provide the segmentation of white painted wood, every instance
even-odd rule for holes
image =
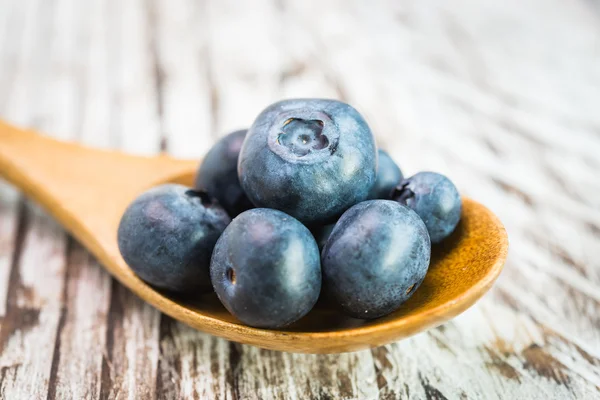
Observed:
[[[2,354],[0,358],[0,365],[4,373],[0,391],[4,398],[42,397],[47,394],[56,330],[58,325],[63,289],[62,279],[64,275],[65,259],[64,235],[58,225],[34,206],[28,206],[27,211],[28,219],[19,261],[13,274],[9,291],[9,302],[2,326]]]
[[[209,0],[206,6],[206,11],[210,18],[208,22],[209,52],[210,69],[213,73],[214,89],[217,93],[218,103],[216,122],[219,135],[223,135],[237,129],[242,129],[249,126],[260,111],[267,105],[279,99],[279,78],[282,72],[285,55],[280,33],[284,27],[275,1],[263,0],[248,2]]]
[[[80,137],[82,141],[91,146],[106,148],[113,148],[119,143],[114,122],[116,118],[115,114],[116,108],[113,103],[114,95],[115,59],[111,57],[112,51],[109,32],[112,28],[112,16],[109,12],[111,3],[101,0],[86,1],[85,11],[89,16],[84,36],[85,52],[82,56],[84,66],[83,71],[83,85],[81,125]]]
[[[0,356],[0,367],[3,372],[3,378],[0,384],[0,397],[7,398],[44,397],[48,394],[57,328],[59,324],[63,293],[63,281],[66,264],[66,238],[61,228],[37,207],[28,203],[25,211],[22,237],[15,236],[15,245],[20,251],[12,260],[13,269],[10,274],[6,299],[6,309],[0,330],[2,339],[2,352]],[[36,0],[24,2],[24,13],[13,7],[14,17],[22,19],[14,21],[15,27],[21,24],[22,30],[16,29],[15,43],[20,43],[22,51],[14,58],[8,53],[9,61],[3,70],[11,78],[3,89],[7,94],[2,112],[10,119],[28,125],[35,125],[36,111],[35,103],[36,93],[41,87],[40,77],[37,73],[37,64],[40,56],[47,55],[42,42],[47,24],[39,13],[42,2]],[[68,122],[69,114],[57,115],[57,122]]]
[[[157,347],[159,313],[117,285],[115,289],[121,293],[116,308],[122,319],[122,326],[111,325],[122,335],[107,335],[107,326],[111,296],[111,278],[75,243],[67,255],[63,233],[58,229],[60,240],[54,239],[54,246],[63,245],[63,250],[55,251],[63,262],[61,271],[52,276],[55,280],[39,272],[40,268],[52,266],[44,252],[38,248],[44,241],[36,236],[30,240],[26,231],[22,257],[21,280],[38,282],[36,290],[28,291],[25,300],[35,303],[25,309],[25,316],[39,314],[40,321],[29,321],[34,325],[27,337],[21,337],[18,323],[14,332],[6,331],[9,347],[2,352],[2,366],[6,368],[2,386],[3,398],[27,398],[47,393],[50,398],[85,398],[98,395],[135,398],[138,393],[153,395],[157,356]],[[145,113],[157,120],[154,92],[137,102],[128,102],[121,108],[111,107],[112,100],[122,94],[120,86],[104,80],[98,70],[117,70],[115,81],[133,91],[137,86],[143,89],[153,80],[149,74],[147,78],[135,71],[130,58],[138,59],[137,47],[146,48],[144,43],[132,40],[115,49],[124,51],[126,57],[118,56],[103,65],[99,62],[109,52],[95,53],[105,43],[107,32],[100,23],[114,18],[121,11],[116,3],[106,11],[106,2],[94,5],[97,13],[91,14],[83,2],[58,1],[53,8],[28,13],[37,19],[25,23],[23,52],[17,60],[7,115],[12,120],[50,132],[64,139],[75,139],[82,129],[84,139],[90,143],[114,147],[132,135],[109,134],[97,121],[115,120],[128,127]],[[159,148],[158,130],[155,124],[153,145],[148,139],[138,140],[140,131],[128,129],[134,136],[123,144],[144,153],[155,151]],[[25,353],[26,368],[18,368],[18,363],[10,363],[11,358],[17,359]],[[64,301],[64,309],[43,300],[53,294],[57,297],[54,302]],[[109,387],[101,388],[103,377],[118,377]],[[109,47],[113,51],[120,38],[113,36]],[[110,337],[112,349],[109,360],[106,341]],[[114,95],[101,97],[107,87]],[[67,276],[67,288],[63,295],[62,287]],[[23,312],[13,307],[13,314]],[[114,112],[107,118],[106,109]],[[107,125],[112,130],[120,126]],[[66,255],[71,260],[67,268]],[[143,104],[150,104],[145,112]]]
[[[159,100],[161,108],[161,123],[166,149],[171,155],[190,158],[199,157],[207,152],[217,136],[223,132],[218,119],[218,112],[222,98],[215,85],[211,63],[209,26],[213,21],[206,2],[154,0],[149,4],[150,21],[155,24],[153,31],[153,41],[155,56],[155,67]],[[156,391],[166,398],[211,398],[230,399],[234,398],[232,383],[233,373],[230,361],[230,342],[194,330],[162,315],[160,326],[160,355]]]
[[[74,140],[78,135],[80,128],[82,96],[83,92],[81,72],[82,66],[81,48],[85,48],[85,44],[81,43],[82,37],[80,26],[85,24],[86,19],[80,19],[81,12],[76,12],[81,3],[73,0],[58,0],[51,9],[39,14],[41,23],[48,24],[48,28],[38,37],[36,42],[39,47],[35,51],[34,55],[41,51],[43,45],[42,57],[32,59],[26,64],[31,68],[36,68],[38,73],[31,73],[31,78],[42,77],[38,86],[30,92],[27,110],[36,113],[36,117],[47,131],[64,140]],[[46,38],[47,42],[41,39]]]
[[[229,342],[194,330],[165,316],[162,316],[161,325],[159,376],[157,382],[157,392],[166,398],[188,398],[192,397],[229,399],[233,398],[231,381],[234,373],[229,352]]]
[[[153,398],[155,394],[158,357],[158,330],[160,315],[156,310],[135,297],[124,287],[113,282],[114,287],[111,300],[111,310],[109,317],[107,348],[103,366],[101,397],[112,399],[125,398],[129,399],[146,398]]]
[[[65,279],[64,307],[61,311],[50,378],[51,385],[48,394],[48,398],[97,398],[101,392],[103,362],[106,353],[107,321],[111,297],[111,278],[78,243],[71,241],[67,253],[68,262]],[[74,110],[71,132],[76,132],[79,139],[92,145],[105,145],[111,137],[99,122],[108,120],[106,113],[108,103],[102,88],[109,88],[104,75],[97,73],[106,69],[106,63],[101,63],[103,36],[104,32],[98,30],[98,20],[103,21],[105,14],[98,4],[75,3],[64,5],[73,14],[68,18],[77,18],[77,24],[71,24],[72,30],[67,30],[68,36],[53,44],[63,51],[53,50],[55,57],[49,66],[51,70],[49,81],[61,87],[54,87],[45,93],[50,95],[57,90],[64,93],[62,106],[46,97],[45,120],[51,120],[57,107]],[[63,33],[59,25],[55,28]],[[68,20],[59,23],[66,25]]]
[[[69,258],[67,273],[65,308],[61,315],[62,326],[58,330],[59,337],[55,348],[56,356],[56,362],[52,393],[55,398],[98,398],[101,389],[102,367],[106,344],[107,315],[109,311],[110,301],[111,278],[91,257],[82,247],[74,242],[68,254]]]
[[[17,233],[19,213],[19,195],[16,190],[3,182],[0,182],[0,197],[3,199],[0,203],[0,318],[5,316],[7,307],[6,301],[8,294],[11,269],[13,265],[13,258],[16,252],[15,247]]]
[[[220,100],[212,85],[212,80],[208,54],[210,42],[207,32],[210,21],[205,2],[186,0],[169,1],[165,0],[153,0],[150,4],[150,23],[154,23],[153,32],[153,41],[155,57],[155,75],[156,85],[161,89],[158,94],[162,113],[162,129],[167,142],[167,149],[171,154],[184,158],[200,157],[208,151],[216,134],[213,124],[217,107]]]
[[[152,45],[152,28],[149,24],[147,2],[143,0],[131,0],[129,1],[110,1],[107,5],[108,47],[110,51],[109,65],[110,83],[114,91],[110,99],[114,124],[111,128],[121,149],[140,154],[156,154],[160,147],[160,130],[156,86],[155,82]]]
[[[99,45],[100,54],[91,54],[92,60],[106,58],[107,72],[99,77],[106,77],[107,81],[93,84],[96,90],[105,93],[102,84],[111,88],[108,97],[101,97],[108,101],[108,107],[98,99],[93,99],[98,108],[93,103],[89,105],[90,127],[108,111],[110,123],[108,127],[110,140],[102,144],[140,154],[154,154],[160,149],[160,132],[151,44],[152,38],[152,29],[148,22],[146,2],[139,0],[125,2],[113,0],[95,6],[105,12],[94,24],[94,39]],[[113,280],[111,293],[110,306],[107,317],[106,344],[102,366],[100,397],[111,399],[155,398],[158,357],[160,313],[139,299]],[[94,142],[102,141],[108,134],[93,128]],[[94,80],[91,70],[88,76]],[[95,110],[100,113],[94,117]]]

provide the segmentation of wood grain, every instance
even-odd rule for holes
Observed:
[[[597,398],[600,385],[600,328],[597,321],[600,265],[597,255],[600,236],[599,136],[600,58],[597,51],[600,22],[597,2],[463,0],[456,2],[265,1],[249,2],[217,1],[69,1],[0,0],[0,115],[12,122],[49,131],[62,138],[78,137],[90,144],[148,154],[158,150],[162,141],[173,154],[199,157],[216,137],[249,124],[256,112],[281,96],[326,96],[347,99],[366,114],[380,141],[396,158],[407,175],[426,168],[447,173],[465,193],[491,207],[505,223],[511,239],[511,255],[495,290],[473,309],[441,328],[377,350],[337,356],[286,355],[227,343],[171,322],[147,325],[160,349],[156,365],[123,363],[113,374],[133,377],[158,376],[153,396],[165,398],[190,397],[215,393],[217,398],[257,398],[267,392],[285,398],[542,398],[546,399]],[[24,252],[23,240],[31,226],[31,210],[10,187],[0,197],[0,276],[10,276]],[[9,356],[3,351],[0,359],[0,398],[31,398],[23,387],[41,394],[48,385],[38,374],[29,387],[11,383],[16,370],[47,368],[19,348]],[[107,290],[102,271],[94,293],[110,302],[108,318],[99,317],[95,326],[114,339],[115,349],[134,348],[131,357],[142,359],[143,347],[113,328],[118,311],[119,286],[113,282]],[[111,393],[110,382],[96,372],[97,349],[60,358],[58,364],[71,360],[78,373],[63,376],[62,382],[79,382],[79,376],[93,377],[105,385],[101,393]],[[68,287],[71,255],[64,254],[63,288]],[[73,393],[97,393],[91,377]],[[143,306],[133,300],[121,302],[130,312],[143,313]],[[58,321],[61,310],[42,307]],[[65,302],[66,315],[74,315],[72,300]],[[0,288],[10,288],[7,278],[0,278]],[[159,333],[171,323],[173,335]],[[119,396],[132,398],[136,393],[121,391]],[[99,310],[107,303],[87,304]],[[124,126],[145,126],[133,131]]]

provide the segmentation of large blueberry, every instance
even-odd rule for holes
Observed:
[[[370,319],[385,315],[395,310],[414,293],[425,277],[429,266],[431,251],[431,244],[425,225],[415,212],[391,200],[370,200],[355,205],[344,213],[336,224],[322,252],[323,285],[327,295],[333,298],[347,314],[355,318]]]
[[[415,211],[422,219],[427,227],[432,242],[437,243],[443,240],[453,232],[459,222],[461,214],[461,198],[458,191],[453,183],[446,176],[433,172],[420,172],[415,175],[403,181],[394,194],[394,199],[400,203],[406,205]]]
[[[237,172],[237,166],[239,153],[243,143],[247,130],[240,130],[229,134],[218,141],[216,143],[205,156],[196,176],[195,185],[197,189],[204,190],[216,198],[229,214],[232,218],[244,211],[253,207],[240,185]]]
[[[214,288],[223,305],[235,316],[247,325],[266,328],[275,328],[285,326],[299,319],[310,311],[319,297],[321,286],[321,272],[318,247],[309,230],[297,220],[286,214],[277,210],[257,208],[244,212],[234,219],[217,242],[212,258],[210,272]]]
[[[270,106],[259,115],[249,130],[241,151],[238,163],[238,173],[241,185],[252,202],[257,206],[278,209],[287,213],[307,224],[326,223],[331,221],[349,207],[365,199],[376,178],[377,152],[374,138],[366,122],[354,108],[340,101],[317,99],[283,100]]]
[[[204,192],[192,190],[181,185],[166,184],[151,189],[141,195],[132,202],[123,215],[118,230],[118,245],[123,258],[133,271],[143,280],[156,287],[168,290],[182,292],[203,292],[210,291],[211,285],[209,273],[210,259],[215,243],[230,221],[226,212],[216,201]]]
[[[368,199],[391,199],[394,188],[402,181],[403,177],[401,170],[385,150],[378,149],[378,167],[376,180],[369,193]]]

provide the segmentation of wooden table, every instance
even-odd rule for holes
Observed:
[[[600,6],[597,0],[553,0],[371,1],[279,0],[263,1],[205,0],[0,0],[0,116],[14,123],[43,130],[63,139],[147,154],[164,150],[181,157],[200,157],[219,136],[248,125],[262,108],[281,97],[335,97],[354,104],[367,118],[380,142],[399,162],[407,176],[424,168],[448,174],[464,193],[491,207],[506,225],[512,245],[506,269],[491,292],[475,306],[446,325],[395,344],[356,353],[317,356],[279,353],[231,343],[190,329],[147,306],[109,276],[55,221],[5,183],[0,184],[0,397],[4,399],[163,398],[274,398],[585,399],[600,398]]]

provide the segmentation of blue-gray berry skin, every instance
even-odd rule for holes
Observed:
[[[432,243],[439,243],[452,233],[460,220],[462,204],[460,195],[454,184],[446,176],[433,172],[420,172],[403,181],[396,190],[393,198],[400,203],[406,205],[415,211],[422,219],[427,227]]]
[[[424,279],[430,263],[431,245],[427,230],[422,220],[409,208],[390,200],[370,200],[355,205],[344,213],[336,224],[322,252],[323,287],[326,294],[338,303],[344,312],[355,318],[372,319],[388,314],[395,310],[412,295]]]
[[[196,176],[195,185],[196,189],[207,191],[210,195],[215,197],[232,218],[244,211],[253,207],[240,185],[237,172],[237,166],[239,153],[246,135],[247,130],[240,130],[231,133],[217,141],[216,143],[205,156]]]
[[[213,252],[210,271],[213,286],[221,302],[231,313],[244,323],[251,326],[265,328],[276,328],[285,326],[299,319],[311,310],[319,297],[321,286],[321,272],[318,247],[309,230],[296,219],[278,210],[257,208],[245,212],[236,217],[220,237]]]
[[[272,208],[286,212],[308,225],[327,223],[331,222],[349,207],[365,199],[376,178],[377,162],[377,152],[374,138],[366,122],[354,108],[340,101],[319,99],[295,99],[281,101],[270,106],[261,113],[250,128],[243,145],[238,162],[238,174],[241,185],[250,199],[256,206]]]
[[[124,260],[141,279],[158,288],[177,292],[200,293],[211,291],[211,285],[209,272],[211,255],[216,241],[229,223],[230,219],[225,210],[212,198],[206,193],[192,190],[184,186],[175,184],[166,184],[148,190],[133,201],[122,216],[118,230],[118,245]]]
[[[403,178],[402,172],[398,166],[389,155],[386,151],[379,149],[378,152],[378,163],[377,178],[369,193],[368,199],[391,199],[393,190],[399,185]]]

